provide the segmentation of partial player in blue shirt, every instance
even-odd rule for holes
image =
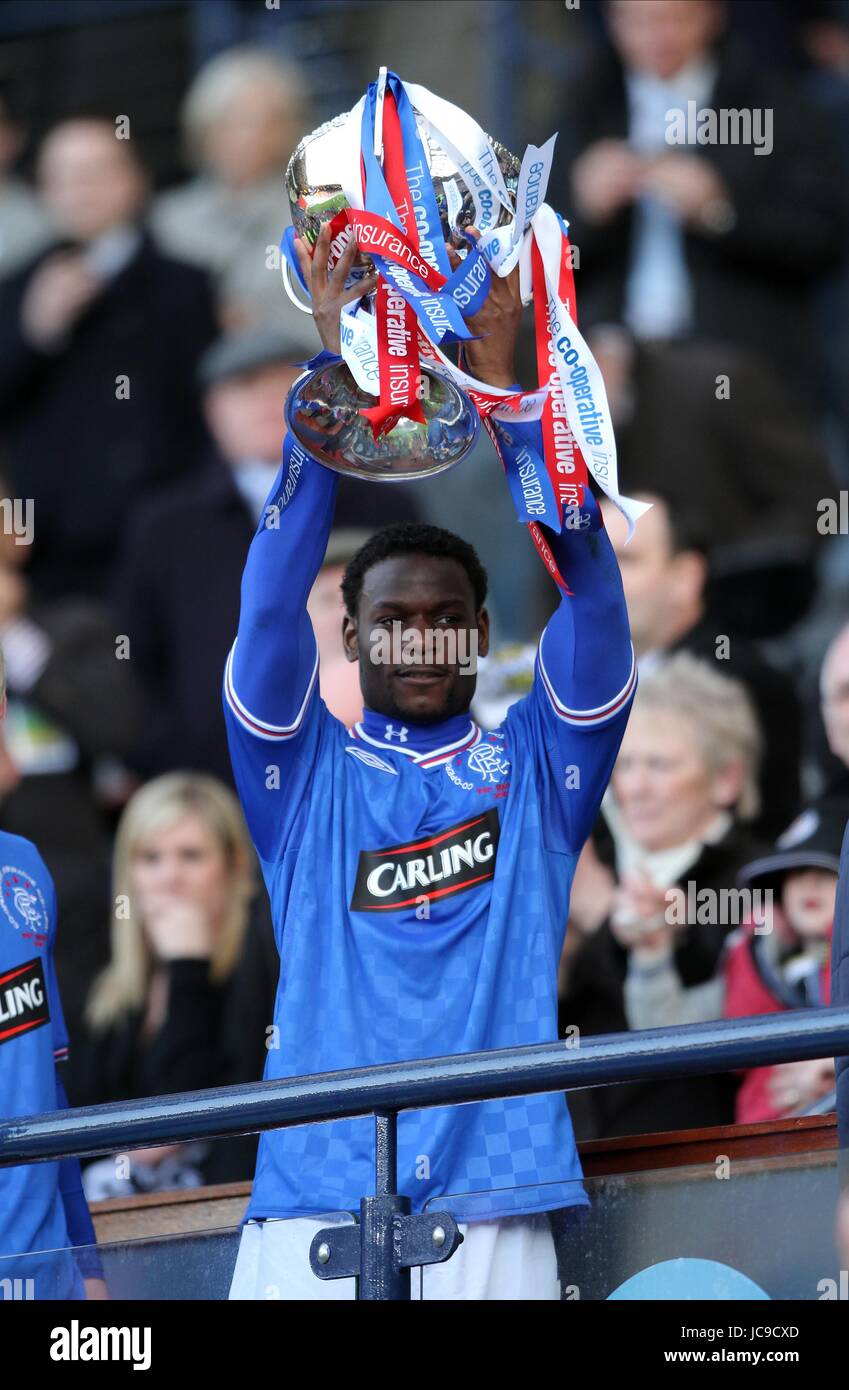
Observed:
[[[578,528],[546,537],[569,589],[542,636],[533,687],[496,729],[481,729],[470,714],[476,679],[462,664],[463,652],[487,653],[486,576],[472,548],[453,534],[430,526],[393,526],[368,542],[348,566],[342,588],[347,612],[341,637],[348,659],[359,662],[364,718],[350,731],[330,715],[318,693],[318,656],[305,604],[332,526],[337,479],[291,441],[245,565],[239,630],[225,673],[225,709],[235,777],[270,895],[281,968],[267,1078],[556,1040],[557,977],[575,865],[610,776],[635,685],[635,666],[619,572],[595,502],[588,494]],[[399,1120],[398,1189],[412,1198],[414,1210],[455,1195],[477,1219],[496,1220],[587,1203],[565,1098],[552,1094],[403,1114]],[[353,1211],[374,1186],[372,1122],[366,1119],[263,1133],[247,1220]],[[513,279],[497,283],[488,312],[491,332],[469,346],[469,370],[494,386],[512,385],[512,352],[521,306]],[[336,349],[347,257],[328,278],[324,233],[311,269],[316,320],[326,346]],[[398,631],[457,637],[455,656],[409,664],[385,646]]]
[[[4,1120],[67,1108],[68,1104],[58,1069],[68,1056],[68,1040],[53,962],[57,917],[55,888],[45,863],[30,840],[0,831],[0,1115]],[[0,1299],[77,1299],[106,1296],[101,1264],[95,1249],[96,1238],[83,1191],[78,1159],[0,1168]],[[0,656],[0,719],[5,712],[4,678]]]

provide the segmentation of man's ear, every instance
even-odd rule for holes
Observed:
[[[701,600],[707,580],[707,557],[696,551],[681,551],[675,557],[672,579],[673,590],[678,598],[689,605],[696,604]]]
[[[359,658],[358,625],[357,620],[346,613],[343,618],[342,627],[342,640],[345,657],[348,662],[356,662]]]
[[[483,657],[488,656],[489,648],[490,621],[488,612],[486,608],[482,608],[477,615],[477,624],[478,636],[477,651],[479,656]]]

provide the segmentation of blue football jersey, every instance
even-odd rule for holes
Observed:
[[[56,925],[56,894],[50,874],[34,845],[20,837],[0,831],[0,1113],[5,1120],[59,1109],[55,1063],[67,1055],[68,1039],[52,962]],[[72,1255],[59,1183],[59,1162],[47,1162],[0,1169],[0,1298],[81,1298],[83,1283]],[[26,1255],[47,1250],[53,1255]]]
[[[602,797],[621,739],[635,680],[633,662],[625,685],[602,708],[580,712],[562,707],[547,686],[543,642],[532,692],[511,708],[500,729],[483,731],[466,715],[430,728],[405,726],[369,711],[350,732],[328,713],[313,680],[297,720],[287,728],[265,725],[242,702],[227,666],[228,728],[235,775],[268,886],[281,963],[273,1042],[263,1074],[270,1078],[556,1040],[557,978],[575,862]],[[474,1214],[490,1218],[586,1202],[566,1099],[556,1093],[401,1114],[398,1125],[399,1190],[412,1198],[415,1211],[437,1196],[476,1194]],[[374,1191],[373,1121],[357,1119],[263,1133],[248,1218],[357,1209],[360,1197]]]
[[[597,811],[622,737],[635,682],[635,668],[619,572],[597,508],[590,499],[575,531],[550,540],[564,583],[563,598],[541,641],[533,687],[496,729],[480,729],[467,714],[430,726],[407,724],[369,710],[352,730],[332,717],[318,694],[318,653],[307,611],[307,597],[324,555],[333,516],[337,480],[288,438],[278,478],[251,546],[243,578],[239,629],[224,677],[225,712],[235,778],[270,896],[281,967],[266,1079],[551,1041],[557,1039],[557,976],[575,862]],[[487,1218],[586,1203],[566,1099],[559,1093],[403,1113],[398,1120],[398,1183],[418,1211],[434,1199],[465,1198],[469,1217]],[[368,1118],[266,1132],[261,1136],[254,1187],[246,1219],[358,1210],[360,1198],[374,1191],[374,1121]]]

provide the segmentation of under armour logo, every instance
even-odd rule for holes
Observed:
[[[385,741],[391,742],[394,737],[401,743],[407,743],[408,730],[407,726],[402,726],[399,731],[395,731],[393,723],[386,724],[384,737]]]

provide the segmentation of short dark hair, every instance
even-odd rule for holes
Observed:
[[[460,564],[465,571],[473,590],[476,612],[480,610],[486,599],[488,584],[487,574],[474,549],[470,544],[450,531],[429,524],[397,523],[384,528],[371,537],[354,555],[346,566],[342,579],[341,588],[346,610],[350,617],[355,617],[366,571],[385,559],[407,555],[421,555],[454,560]]]
[[[121,150],[138,170],[144,174],[149,173],[149,163],[145,150],[145,137],[118,138],[116,130],[117,115],[104,106],[96,104],[82,104],[69,107],[56,117],[42,133],[39,140],[39,149],[43,148],[48,139],[58,131],[69,125],[78,124],[90,125],[102,128],[112,136]]]
[[[699,505],[696,499],[686,496],[682,488],[673,486],[648,484],[632,492],[638,499],[661,503],[665,507],[669,538],[670,552],[673,556],[686,551],[694,551],[708,559],[712,546],[712,540],[706,513],[706,504]]]

